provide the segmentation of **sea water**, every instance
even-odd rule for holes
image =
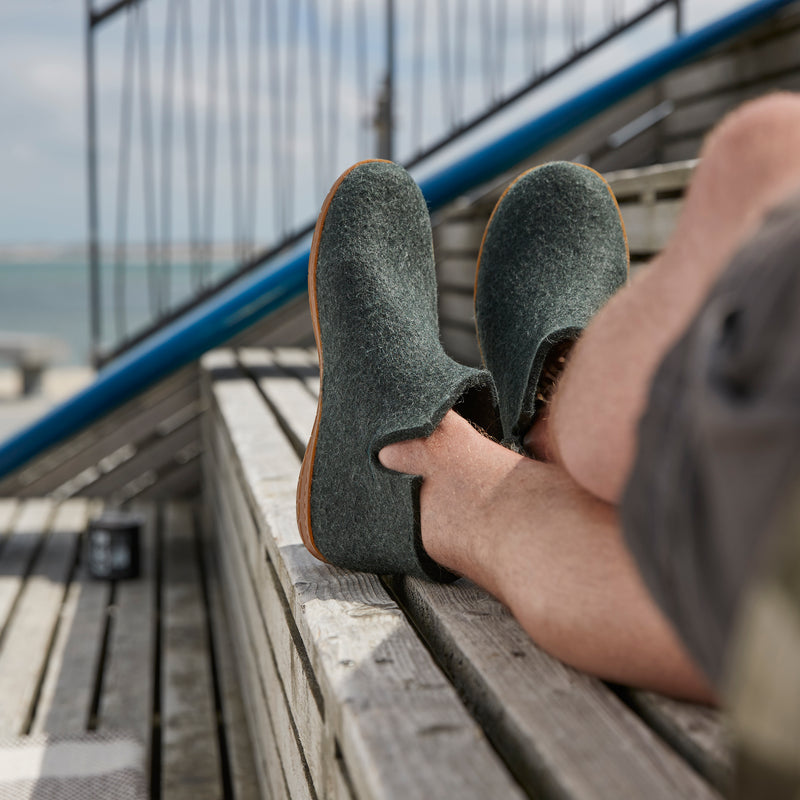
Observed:
[[[90,310],[88,265],[85,260],[46,259],[27,258],[14,260],[0,260],[0,333],[27,332],[44,334],[62,340],[69,350],[57,363],[68,364],[88,364],[90,359]],[[153,318],[158,307],[168,308],[184,300],[200,287],[202,277],[199,270],[186,263],[170,265],[169,270],[151,268],[144,264],[129,264],[122,279],[110,264],[101,267],[101,346],[108,348],[136,333]],[[229,269],[229,265],[217,262],[204,273],[206,281],[216,280]]]

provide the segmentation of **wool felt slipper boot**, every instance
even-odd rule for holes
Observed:
[[[420,190],[403,168],[390,162],[376,160],[357,163],[341,176],[328,195],[316,225],[309,266],[310,305],[320,363],[321,389],[315,422],[302,465],[297,496],[298,525],[305,545],[314,555],[337,566],[378,573],[402,573],[443,580],[454,577],[425,554],[420,535],[419,504],[420,477],[390,471],[380,464],[377,453],[388,443],[429,436],[451,407],[490,433],[499,434],[495,389],[488,373],[458,364],[444,353],[439,338],[435,276],[429,214]]]
[[[553,162],[523,173],[505,192],[495,207],[484,234],[476,272],[474,302],[478,341],[485,367],[492,373],[498,392],[504,444],[518,449],[533,420],[539,384],[546,358],[554,346],[575,340],[596,312],[627,279],[629,262],[628,249],[624,227],[614,195],[605,180],[591,168],[567,162]]]

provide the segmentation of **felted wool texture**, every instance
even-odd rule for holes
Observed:
[[[595,171],[567,162],[554,162],[537,168],[521,176],[498,202],[488,225],[480,253],[475,290],[475,312],[479,343],[485,366],[492,373],[498,392],[504,440],[517,443],[532,423],[538,383],[545,358],[555,344],[577,338],[594,314],[628,278],[628,249],[622,221],[611,189]]]
[[[419,516],[419,477],[390,472],[379,463],[377,453],[387,443],[430,435],[449,408],[469,404],[467,415],[484,428],[492,427],[497,418],[493,385],[488,373],[457,364],[444,353],[439,340],[435,276],[430,222],[425,201],[415,183],[400,166],[386,162],[364,162],[347,175],[331,200],[319,239],[316,277],[322,368],[321,416],[310,490],[311,528],[315,545],[327,560],[339,566],[377,573],[404,573],[442,580],[452,576],[426,555],[421,543]]]

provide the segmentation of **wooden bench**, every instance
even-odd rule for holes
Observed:
[[[43,767],[50,744],[66,741],[84,744],[118,735],[135,744],[139,753],[138,781],[145,789],[135,797],[151,796],[169,800],[252,800],[259,796],[254,763],[215,572],[210,568],[197,522],[199,506],[186,502],[139,506],[146,521],[141,546],[141,574],[139,579],[113,582],[90,579],[81,555],[82,534],[90,516],[100,512],[100,503],[80,498],[59,502],[48,497],[23,500],[0,499],[0,758],[14,752],[44,752]],[[6,796],[8,776],[0,769],[0,795]],[[112,797],[107,791],[88,792],[70,796]]]
[[[201,384],[207,408],[204,418],[204,491],[206,514],[231,630],[263,798],[521,798],[717,798],[729,775],[729,761],[719,714],[708,709],[606,685],[559,663],[538,649],[501,604],[465,579],[445,587],[414,579],[386,578],[345,571],[318,562],[303,548],[295,522],[295,490],[301,455],[314,418],[319,382],[314,352],[294,349],[217,351],[204,357]]]
[[[28,395],[41,391],[43,371],[56,359],[63,356],[67,350],[65,343],[59,340],[37,334],[0,332],[0,358],[10,361],[20,371],[21,379],[21,390],[23,395]]]

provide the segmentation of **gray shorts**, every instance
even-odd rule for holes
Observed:
[[[755,237],[738,252],[688,329],[663,360],[653,380],[647,409],[640,423],[637,458],[619,510],[626,541],[655,600],[672,621],[693,657],[718,687],[723,676],[726,653],[742,595],[757,566],[777,509],[800,472],[800,198],[798,194],[771,213]]]

